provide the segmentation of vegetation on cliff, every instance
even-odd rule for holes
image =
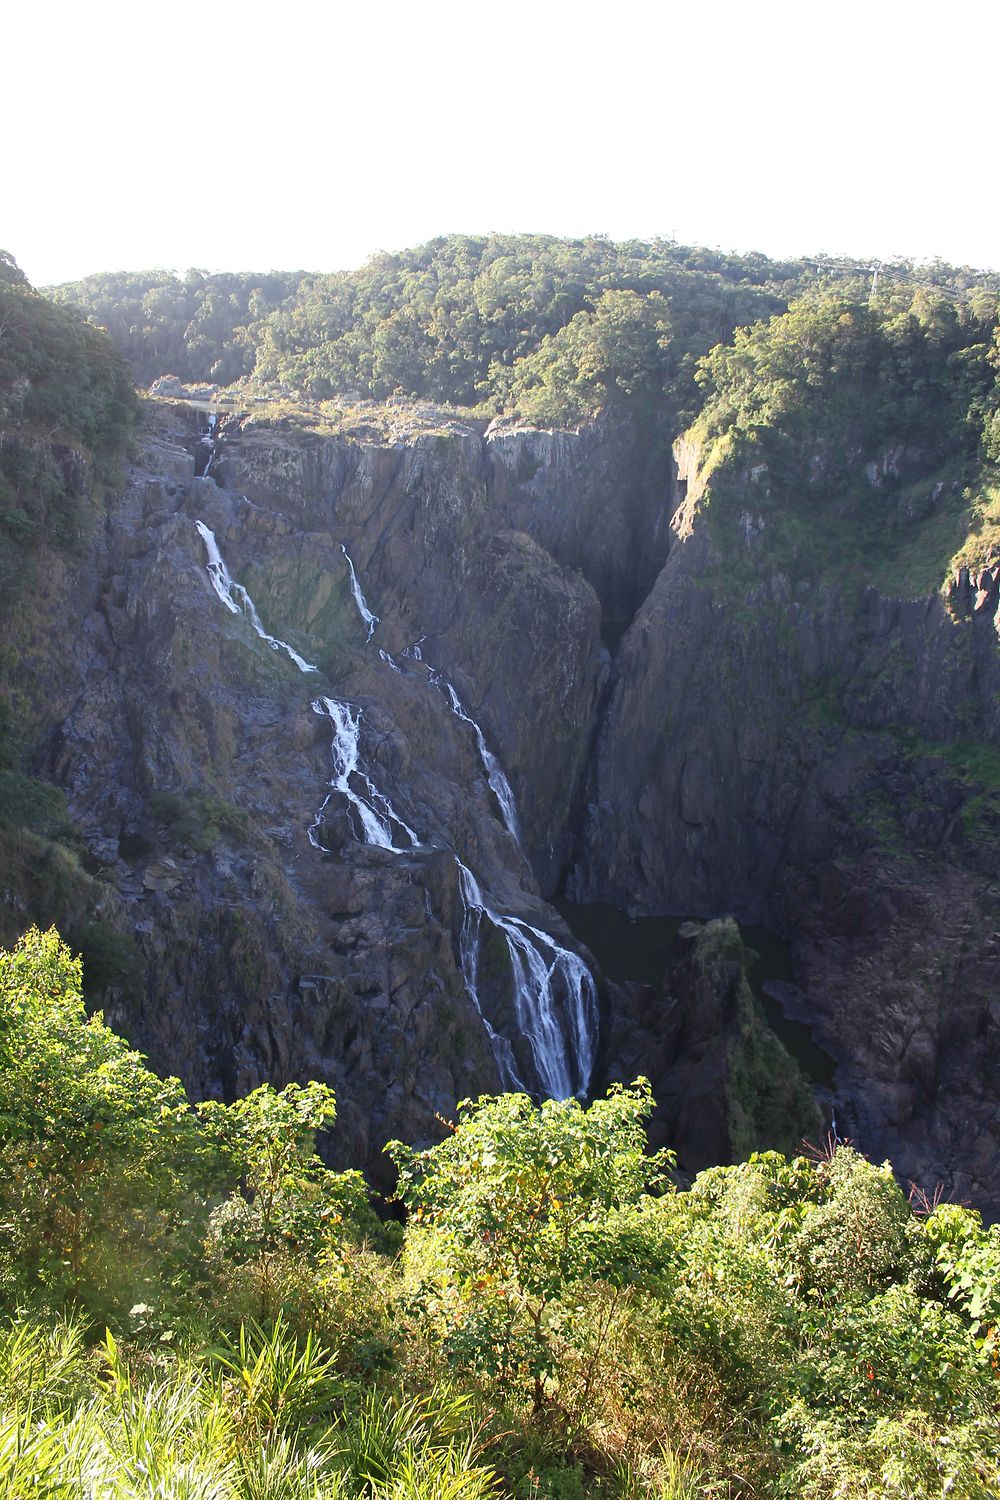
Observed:
[[[0,589],[4,627],[0,658],[6,696],[0,703],[0,859],[6,898],[0,913],[0,942],[12,939],[23,927],[25,910],[43,922],[58,921],[88,957],[88,982],[97,986],[124,981],[134,966],[133,946],[101,918],[110,893],[81,868],[82,842],[71,823],[62,789],[25,773],[26,725],[38,708],[19,679],[19,653],[27,621],[44,606],[29,591],[46,548],[62,559],[78,553],[97,515],[95,491],[113,476],[130,434],[138,407],[128,367],[107,336],[78,315],[35,292],[10,256],[0,250]],[[44,621],[47,636],[53,623]]]
[[[699,489],[707,488],[716,536],[738,568],[780,568],[792,577],[837,578],[861,587],[870,583],[873,555],[894,594],[927,594],[939,587],[952,566],[990,561],[995,535],[992,500],[997,470],[997,291],[984,285],[962,296],[950,290],[900,284],[866,300],[827,289],[796,299],[785,313],[735,332],[732,342],[715,347],[697,371],[706,403],[686,439],[699,454]]]
[[[239,380],[242,393],[316,402],[340,397],[380,400],[396,395],[494,411],[517,410],[529,419],[556,424],[576,423],[611,402],[652,405],[675,432],[679,413],[692,417],[701,405],[694,379],[696,362],[739,329],[784,312],[795,297],[826,287],[858,302],[868,294],[867,266],[843,258],[776,262],[758,254],[732,255],[661,241],[565,240],[543,235],[451,235],[397,254],[376,254],[359,269],[331,274],[208,275],[192,270],[183,280],[165,273],[94,276],[51,292],[107,328],[143,384],[164,373],[227,385]],[[918,284],[933,305],[952,297],[964,304],[1000,291],[998,278],[939,265],[919,268],[901,261],[882,276],[891,297]]]
[[[79,542],[85,524],[89,470],[106,475],[127,441],[137,406],[128,367],[107,336],[73,312],[34,292],[10,256],[0,251],[0,585],[10,587],[23,569],[27,545],[41,539],[70,548]]]
[[[699,376],[710,396],[700,424],[709,441],[727,435],[755,450],[755,456],[768,464],[771,482],[787,495],[794,489],[830,494],[860,481],[859,466],[897,444],[909,449],[902,462],[907,469],[931,467],[975,446],[978,435],[976,419],[995,380],[989,352],[999,298],[984,291],[963,302],[934,289],[902,287],[865,302],[829,291],[798,299],[783,316],[736,331],[731,345],[718,345],[705,360]],[[895,471],[884,477],[901,481],[906,474]]]
[[[394,1144],[406,1228],[376,1220],[358,1174],[328,1172],[315,1153],[315,1133],[334,1123],[334,1098],[323,1085],[257,1090],[241,1102],[190,1107],[177,1081],[159,1079],[81,1003],[79,967],[56,937],[33,931],[0,962],[0,1134],[7,1169],[0,1187],[0,1492],[73,1496],[392,1497],[411,1500],[608,1496],[987,1496],[1000,1484],[997,1323],[1000,1318],[1000,1239],[970,1208],[905,1198],[890,1173],[843,1145],[790,1160],[772,1153],[703,1173],[683,1192],[669,1182],[670,1157],[645,1154],[648,1087],[617,1088],[587,1109],[574,1100],[534,1107],[520,1095],[464,1103],[440,1144],[421,1151]]]

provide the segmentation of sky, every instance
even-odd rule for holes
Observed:
[[[402,249],[443,233],[496,231],[653,238],[781,255],[844,254],[882,260],[904,255],[1000,269],[995,65],[1000,39],[1000,7],[996,3],[780,0],[660,0],[659,4],[445,0],[207,5],[37,1],[8,8],[2,29],[0,241],[38,286],[102,271],[168,268],[335,270],[359,265],[372,251]]]

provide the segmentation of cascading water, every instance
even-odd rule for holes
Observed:
[[[446,691],[453,712],[459,719],[471,726],[487,777],[488,783],[498,802],[505,827],[518,843],[520,838],[515,799],[511,787],[497,758],[487,747],[483,733],[479,725],[465,710],[452,684],[439,672],[431,671],[431,680]]]
[[[459,874],[459,884],[463,902],[463,921],[459,939],[461,965],[467,991],[487,1032],[502,1081],[507,1088],[527,1091],[527,1086],[518,1073],[513,1049],[509,1040],[495,1030],[483,1010],[478,990],[478,973],[482,918],[486,913],[478,883],[465,865],[455,856]]]
[[[498,1066],[507,1087],[525,1088],[517,1072],[510,1043],[495,1032],[484,1017],[477,984],[482,920],[484,916],[504,937],[510,959],[518,1029],[527,1041],[543,1093],[555,1099],[586,1092],[592,1074],[598,1023],[597,988],[586,964],[574,953],[558,944],[554,938],[517,918],[500,914],[487,905],[478,881],[456,855],[464,913],[459,954],[467,989],[489,1032]],[[560,995],[568,1025],[560,1025]]]
[[[472,728],[488,782],[498,802],[505,827],[518,843],[520,838],[515,799],[508,780],[498,759],[489,749],[480,726],[465,710],[452,683],[441,673],[431,667],[430,672],[431,681],[446,692],[452,709],[456,716]],[[368,630],[367,642],[371,639],[379,619],[369,610],[352,560],[343,542],[342,551],[349,567],[352,593],[357,609]],[[423,664],[422,645],[427,636],[422,637],[402,650],[401,656]],[[401,673],[402,669],[385,649],[379,649],[379,656],[394,672]]]
[[[344,544],[341,544],[343,553],[347,562],[350,574],[352,594],[359,613],[368,630],[367,640],[369,643],[380,619],[372,613],[368,607],[361,589],[352,560]]]
[[[564,1098],[587,1091],[593,1067],[598,1021],[596,985],[584,961],[549,935],[518,918],[501,914],[488,905],[476,877],[456,855],[464,917],[459,940],[461,966],[467,991],[485,1027],[505,1086],[526,1090],[510,1040],[498,1033],[484,1014],[479,993],[479,962],[484,918],[503,935],[510,961],[517,1028],[529,1048],[541,1090],[550,1097]],[[310,704],[315,713],[330,720],[333,727],[331,750],[334,772],[327,795],[306,832],[313,847],[326,852],[319,834],[330,798],[338,792],[346,799],[362,843],[400,854],[418,848],[421,841],[361,765],[361,710],[337,699],[321,696]],[[289,645],[265,632],[249,592],[230,577],[213,532],[201,520],[195,522],[208,556],[206,569],[215,594],[230,613],[247,615],[257,635],[275,650],[285,652],[302,673],[319,671]],[[479,752],[508,830],[518,839],[514,797],[501,767],[487,747],[480,727],[464,709],[451,682],[431,669],[431,681],[446,693],[453,713],[473,728]],[[351,559],[343,547],[350,570],[355,603],[372,636],[377,621],[364,600]],[[422,638],[402,652],[403,657],[422,663]],[[380,650],[380,657],[396,672],[403,671],[387,651]]]
[[[216,457],[216,444],[215,431],[218,419],[218,413],[212,410],[207,417],[207,431],[200,436],[200,444],[207,449],[207,456],[204,467],[201,472],[201,477],[209,477],[211,469]]]
[[[399,815],[360,765],[360,741],[361,711],[335,699],[325,697],[312,701],[312,711],[331,720],[334,732],[331,748],[335,775],[329,784],[331,789],[307,831],[312,847],[324,849],[318,835],[325,810],[334,791],[343,794],[356,815],[362,842],[399,853],[406,851],[394,842],[393,829],[399,830],[409,841],[409,848],[417,847],[420,841],[416,833]],[[318,667],[305,661],[290,645],[265,631],[253,601],[246,589],[231,578],[214,534],[206,524],[198,519],[195,524],[205,544],[208,560],[206,569],[214,591],[227,610],[234,614],[246,614],[258,636],[274,650],[285,652],[303,673],[318,672]],[[362,598],[358,607],[367,613]],[[356,790],[351,778],[362,790]]]
[[[518,1070],[511,1042],[496,1031],[485,1015],[479,993],[479,958],[484,917],[503,935],[510,960],[516,1023],[530,1050],[539,1084],[548,1096],[562,1098],[586,1092],[593,1068],[598,1028],[598,1002],[595,982],[584,960],[545,933],[518,918],[503,915],[487,905],[477,878],[456,855],[464,911],[459,943],[461,964],[466,987],[487,1031],[504,1085],[522,1090],[527,1087]],[[519,828],[513,791],[497,758],[489,749],[480,726],[465,709],[451,681],[432,667],[428,667],[430,681],[446,694],[453,714],[472,728],[485,773],[508,831],[519,844]],[[355,801],[367,841],[393,848],[389,823],[375,812],[372,783],[358,771],[368,790],[367,819]],[[341,765],[358,769],[358,719],[343,719],[342,735]],[[367,606],[351,558],[342,544],[350,571],[353,597],[371,640],[377,620]],[[427,666],[421,650],[427,636],[422,636],[401,651],[401,657]],[[387,651],[380,648],[379,657],[397,674],[403,670]],[[344,775],[332,785],[353,798]],[[314,832],[322,817],[321,808],[309,837],[319,846]],[[339,705],[341,712],[349,714],[348,705]],[[335,700],[317,700],[329,705]]]
[[[394,672],[400,675],[404,675],[404,672],[388,651],[380,647],[378,654],[381,660],[387,664]]]
[[[309,663],[287,643],[271,635],[264,629],[255,606],[247,590],[231,578],[221,555],[214,533],[201,521],[197,520],[195,524],[205,544],[208,560],[206,569],[215,592],[227,609],[234,614],[246,613],[256,634],[275,651],[286,653],[302,673],[318,672],[318,666]]]
[[[337,699],[323,697],[312,701],[313,712],[331,719],[334,729],[331,750],[335,774],[329,784],[331,789],[307,831],[310,841],[317,850],[325,848],[317,835],[332,792],[341,792],[356,815],[361,831],[361,842],[398,853],[408,852],[394,842],[393,827],[402,832],[409,841],[409,848],[416,848],[421,843],[416,833],[396,812],[389,800],[377,788],[360,763],[361,710]]]

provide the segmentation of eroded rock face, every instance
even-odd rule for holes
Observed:
[[[104,995],[108,1016],[198,1094],[242,1092],[264,1079],[324,1078],[338,1091],[335,1159],[379,1170],[386,1138],[426,1139],[435,1114],[503,1081],[487,1028],[513,1030],[509,956],[497,932],[483,945],[474,995],[463,967],[459,856],[505,914],[571,942],[548,898],[571,870],[571,894],[643,913],[737,918],[771,927],[793,941],[802,1011],[838,1067],[832,1105],[841,1131],[906,1175],[1000,1213],[995,1070],[1000,1058],[1000,919],[993,884],[1000,854],[998,818],[962,748],[1000,743],[996,576],[958,577],[951,598],[895,599],[888,577],[861,591],[793,581],[767,562],[768,532],[751,481],[732,525],[751,567],[706,524],[693,481],[668,535],[663,501],[671,478],[635,461],[635,436],[607,427],[563,435],[449,422],[445,430],[324,436],[224,419],[204,478],[204,416],[167,406],[151,419],[146,451],[79,565],[50,558],[12,627],[5,684],[22,705],[38,772],[61,784],[105,888],[108,918],[136,934],[142,983]],[[662,1100],[661,1127],[692,1168],[745,1148],[747,1061],[768,1045],[745,1021],[742,966],[700,945],[661,991],[601,984],[602,1058],[594,1083],[651,1072]],[[331,796],[331,721],[310,706],[326,694],[359,710],[365,771],[411,833],[390,849],[366,846],[345,797]],[[261,614],[261,627],[318,669],[304,674],[212,589],[200,519]],[[517,801],[521,843],[510,834],[470,724],[452,710],[446,678],[505,770]],[[371,640],[354,598],[345,548],[378,626]],[[614,662],[601,638],[635,611]]]
[[[804,1075],[765,1021],[746,976],[750,955],[732,918],[682,924],[675,939],[673,956],[659,985],[629,986],[621,994],[607,1040],[611,1075],[624,1083],[640,1073],[650,1078],[656,1105],[650,1130],[653,1146],[668,1146],[676,1152],[678,1170],[689,1178],[712,1164],[744,1159],[764,1142],[769,1148],[795,1154],[803,1138],[820,1139],[821,1114]]]
[[[572,942],[538,891],[556,884],[572,838],[572,814],[609,665],[600,640],[601,607],[589,583],[488,507],[480,436],[394,445],[240,433],[231,423],[219,477],[194,478],[199,416],[163,415],[91,555],[77,570],[48,573],[44,616],[59,645],[46,656],[24,646],[20,672],[39,698],[38,769],[64,786],[77,826],[119,894],[121,922],[133,926],[143,966],[141,993],[106,996],[108,1017],[200,1095],[241,1093],[264,1079],[324,1078],[338,1091],[337,1158],[379,1169],[382,1143],[393,1135],[420,1140],[459,1098],[500,1087],[502,1076],[479,1006],[501,1036],[517,1032],[506,947],[485,941],[475,997],[462,964],[463,906],[456,855],[472,870],[497,910]],[[365,774],[410,830],[392,849],[367,846],[347,799],[334,792],[318,824],[333,773],[331,720],[311,707],[326,694],[359,709]],[[442,672],[511,774],[520,805],[521,844],[506,827],[471,724],[454,712]],[[231,612],[209,578],[210,550],[198,522],[212,534],[231,576],[247,588],[264,632],[292,648],[275,650],[254,626],[247,606]],[[371,642],[353,594],[345,546],[380,623]],[[534,1087],[531,1053],[518,1049],[519,1074]]]
[[[893,599],[890,578],[857,594],[833,582],[809,586],[733,562],[736,547],[767,557],[764,527],[748,501],[723,549],[704,520],[682,506],[674,520],[679,540],[622,644],[588,784],[588,802],[571,889],[577,900],[608,900],[640,913],[732,914],[792,937],[805,1003],[818,1038],[838,1060],[837,1125],[871,1155],[890,1155],[899,1173],[1000,1212],[1000,1182],[992,1158],[999,1124],[994,1080],[1000,1058],[996,878],[1000,822],[967,748],[1000,742],[1000,677],[990,582],[957,580],[957,609],[940,597]]]
[[[577,794],[584,775],[609,661],[600,641],[601,602],[578,570],[571,545],[563,554],[545,521],[552,502],[548,495],[534,520],[525,507],[513,518],[508,507],[494,504],[490,450],[477,431],[421,436],[406,444],[365,444],[342,439],[283,444],[253,430],[227,441],[224,470],[227,486],[246,494],[263,516],[279,512],[308,534],[325,525],[346,543],[371,607],[380,617],[379,643],[395,656],[419,640],[423,659],[447,675],[509,773],[520,811],[524,848],[543,893],[555,892],[570,854]],[[306,631],[318,603],[315,589],[268,575],[255,562],[251,578],[286,620]],[[574,484],[577,464],[573,434],[559,434],[569,446],[552,488]]]
[[[497,423],[487,433],[488,486],[491,502],[513,527],[527,531],[559,561],[582,572],[600,598],[611,637],[616,638],[633,617],[653,583],[669,549],[671,504],[676,468],[668,451],[660,457],[631,427],[609,413],[579,433],[538,431]]]

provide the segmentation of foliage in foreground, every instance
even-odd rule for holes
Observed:
[[[402,1500],[482,1500],[500,1494],[570,1500],[593,1496],[983,1497],[999,1491],[1000,1235],[971,1210],[943,1203],[914,1213],[890,1172],[843,1145],[790,1160],[771,1152],[702,1173],[685,1192],[668,1182],[669,1158],[644,1152],[649,1086],[618,1087],[590,1106],[510,1095],[465,1102],[440,1143],[421,1152],[393,1143],[408,1220],[401,1255],[372,1214],[359,1176],[327,1172],[315,1152],[315,1133],[334,1122],[333,1095],[317,1084],[191,1108],[176,1080],[160,1080],[81,1003],[79,967],[53,933],[32,932],[0,962],[0,1135],[6,1169],[0,1182],[0,1496],[386,1497]]]

